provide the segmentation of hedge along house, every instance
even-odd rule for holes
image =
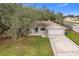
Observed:
[[[51,21],[37,21],[33,23],[29,29],[30,34],[28,35],[33,35],[38,36],[40,35],[41,37],[41,34],[44,38],[44,36],[53,35],[61,35],[59,34],[64,35],[65,34],[65,30],[66,28],[62,26]]]

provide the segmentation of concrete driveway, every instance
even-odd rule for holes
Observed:
[[[68,38],[64,35],[49,35],[49,39],[51,44],[51,46],[56,56],[78,56],[79,54],[79,46],[78,46]]]

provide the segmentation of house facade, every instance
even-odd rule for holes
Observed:
[[[39,35],[37,36],[41,35],[39,36],[43,35],[42,36],[55,35],[64,35],[65,34],[65,30],[66,28],[62,26],[51,21],[37,21],[33,23],[29,29],[30,32],[29,35],[37,35],[35,36]]]

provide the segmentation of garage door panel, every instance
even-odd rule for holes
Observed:
[[[60,34],[64,34],[65,32],[65,30],[49,30],[48,33],[50,35]]]

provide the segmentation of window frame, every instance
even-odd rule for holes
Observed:
[[[41,29],[41,31],[45,31],[46,29],[44,27],[39,29]]]

